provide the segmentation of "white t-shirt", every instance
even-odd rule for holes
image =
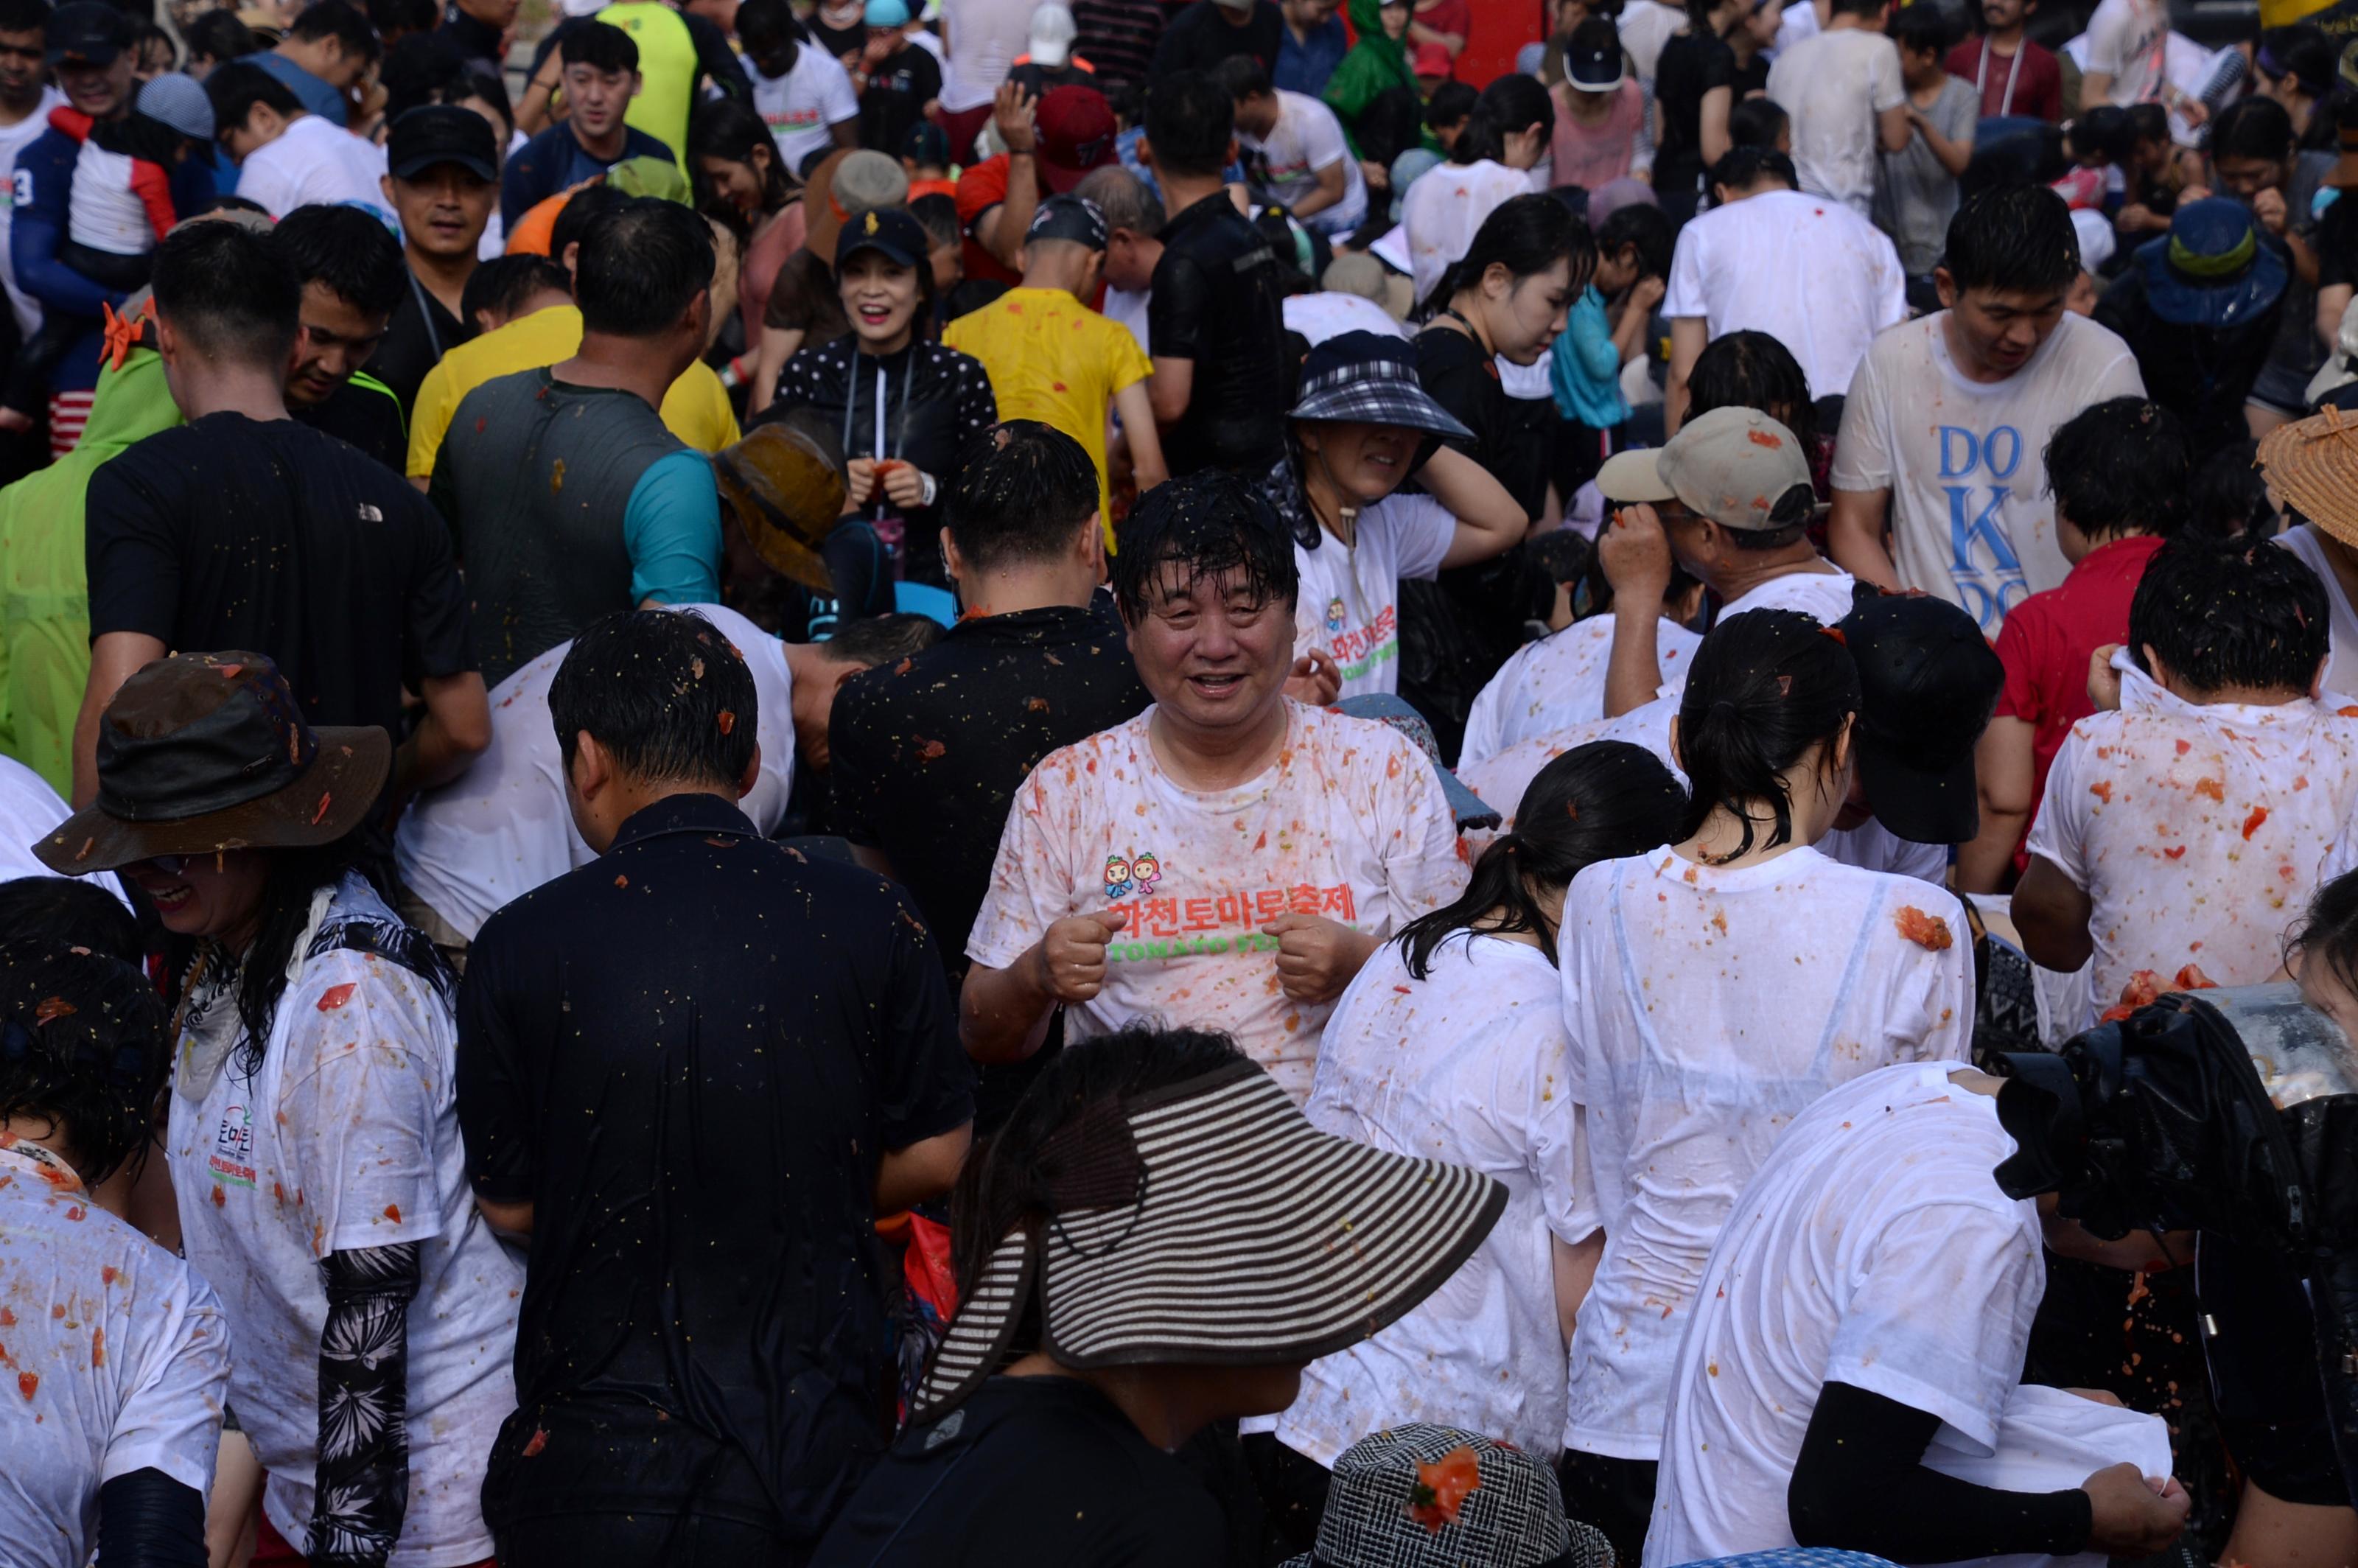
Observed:
[[[0,1526],[9,1562],[29,1568],[85,1568],[96,1545],[99,1488],[115,1477],[150,1467],[209,1498],[230,1370],[230,1336],[218,1298],[190,1267],[92,1203],[66,1162],[34,1143],[0,1148],[0,1454],[5,1454],[6,1482],[0,1486]]]
[[[1540,949],[1496,936],[1455,934],[1433,949],[1423,982],[1412,979],[1400,946],[1388,943],[1365,967],[1338,1002],[1323,1035],[1308,1117],[1322,1130],[1409,1157],[1444,1160],[1485,1172],[1508,1188],[1508,1206],[1479,1249],[1431,1297],[1373,1337],[1305,1368],[1298,1399],[1276,1423],[1280,1442],[1329,1467],[1356,1441],[1380,1428],[1415,1420],[1489,1434],[1545,1457],[1562,1437],[1566,1367],[1553,1288],[1552,1241],[1579,1242],[1598,1224],[1584,1193],[1579,1115],[1564,1090],[1567,1049],[1554,968]]]
[[[2274,542],[2291,552],[2311,568],[2323,586],[2329,607],[2329,652],[2321,680],[2322,691],[2358,697],[2358,610],[2354,610],[2327,558],[2314,522],[2286,529],[2275,536]]]
[[[29,337],[42,319],[41,307],[17,287],[9,251],[14,205],[30,200],[29,189],[20,189],[14,168],[19,153],[49,128],[49,114],[68,102],[56,88],[45,86],[36,109],[13,125],[0,126],[0,178],[5,178],[7,196],[0,204],[0,277],[21,333]]]
[[[1517,743],[1604,718],[1606,679],[1617,622],[1609,613],[1585,619],[1518,650],[1477,695],[1469,712],[1460,752],[1460,768],[1481,762]],[[1665,684],[1682,684],[1685,664],[1701,642],[1700,636],[1669,619],[1659,619],[1656,627],[1656,658]]]
[[[1356,547],[1347,548],[1330,533],[1322,532],[1317,550],[1294,546],[1300,581],[1297,600],[1297,654],[1315,645],[1325,648],[1342,671],[1339,697],[1397,691],[1400,644],[1398,586],[1401,579],[1434,579],[1455,536],[1455,518],[1431,496],[1395,493],[1357,514]]]
[[[1430,169],[1411,185],[1402,201],[1402,229],[1416,299],[1422,302],[1430,297],[1448,268],[1465,256],[1482,223],[1498,206],[1517,196],[1530,193],[1529,176],[1488,158],[1467,165],[1444,164]]]
[[[438,1568],[487,1559],[494,1548],[479,1503],[484,1457],[515,1400],[511,1370],[523,1268],[490,1231],[473,1202],[455,1108],[455,1029],[449,995],[405,957],[425,945],[356,875],[345,878],[280,1000],[258,1070],[248,1079],[231,1055],[193,1098],[206,1008],[183,1020],[168,1143],[187,1258],[221,1293],[233,1338],[231,1398],[268,1479],[263,1507],[287,1541],[304,1541],[312,1513],[319,1415],[318,1362],[328,1305],[319,1262],[332,1252],[421,1242],[422,1285],[407,1309],[409,1490],[403,1533],[390,1558],[391,1568]]]
[[[561,755],[549,708],[549,686],[572,645],[568,640],[513,673],[491,692],[492,743],[457,780],[419,795],[395,828],[395,857],[403,883],[469,940],[491,914],[509,902],[598,857],[578,832],[568,806]],[[761,766],[755,788],[738,804],[765,837],[783,821],[791,787],[795,742],[791,716],[791,681],[780,640],[732,610],[708,604],[679,607],[708,619],[744,657],[756,683]]]
[[[2006,1198],[1991,1173],[2016,1148],[1996,1119],[1996,1100],[1950,1083],[1958,1058],[1889,1066],[1833,1089],[1796,1118],[1742,1190],[1696,1286],[1692,1324],[1677,1354],[1653,1515],[1642,1560],[1647,1568],[1792,1545],[1786,1489],[1823,1384],[1839,1380],[1942,1418],[1941,1435],[1990,1453],[1998,1446],[2002,1414],[2019,1377],[2030,1326],[2044,1284],[2040,1229],[2033,1203]]]
[[[1795,0],[1794,4],[1785,5],[1781,10],[1779,29],[1772,46],[1771,61],[1807,38],[1819,35],[1823,30],[1812,0]]]
[[[2058,587],[2071,568],[2056,539],[2042,455],[2054,429],[2093,403],[2145,391],[2133,353],[2122,340],[2092,319],[2067,313],[2022,370],[2000,383],[1969,382],[1950,358],[1943,311],[1903,325],[1877,339],[1854,381],[1843,416],[1831,477],[1836,491],[1891,491],[1891,546],[1900,583],[1963,606],[1994,639],[2005,614],[2029,594]]]
[[[292,121],[276,139],[249,154],[239,167],[235,194],[262,205],[275,221],[301,206],[315,204],[349,204],[363,208],[392,226],[397,221],[387,211],[379,179],[383,172],[383,151],[318,115],[306,114]]]
[[[1794,162],[1803,191],[1843,200],[1863,218],[1868,216],[1878,171],[1878,114],[1903,103],[1906,94],[1897,47],[1886,34],[1855,27],[1818,33],[1779,54],[1768,72],[1767,94],[1790,114]]]
[[[1635,69],[1635,74],[1643,81],[1651,82],[1656,75],[1660,55],[1666,41],[1688,24],[1684,10],[1652,0],[1629,0],[1617,18],[1618,39]]]
[[[945,0],[943,17],[953,49],[946,64],[940,106],[945,112],[957,113],[990,103],[1015,59],[1028,50],[1030,20],[1038,0]],[[953,157],[963,157],[964,149],[952,148]]]
[[[1737,1196],[1788,1123],[1833,1087],[1892,1062],[1963,1057],[1974,1010],[1970,933],[1956,898],[1921,881],[1843,866],[1807,846],[1735,870],[1690,862],[1667,848],[1583,870],[1566,895],[1559,961],[1571,1040],[1569,1094],[1583,1108],[1595,1198],[1607,1241],[1572,1343],[1566,1446],[1617,1458],[1658,1458],[1675,1357],[1707,1256]]]
[[[2080,719],[2057,752],[2027,847],[2051,863],[2093,900],[2092,1015],[2114,1005],[2136,969],[2153,970],[2167,982],[2188,964],[2222,987],[2265,981],[2283,961],[2283,936],[2319,885],[2358,861],[2358,846],[2342,841],[2358,800],[2358,709],[2339,711],[2309,698],[2277,707],[2189,704],[2156,688],[2151,704]]]
[[[1380,335],[1405,339],[1410,335],[1406,328],[1375,301],[1356,294],[1327,291],[1292,296],[1282,301],[1282,319],[1287,330],[1301,334],[1312,348],[1346,331],[1369,331]]]
[[[1698,215],[1680,231],[1662,309],[1666,318],[1702,318],[1712,340],[1745,329],[1767,332],[1794,354],[1814,398],[1845,394],[1877,333],[1907,319],[1904,273],[1891,241],[1847,204],[1828,198],[1779,189],[1765,191]]]
[[[2102,0],[2090,18],[2087,32],[2088,48],[2085,71],[2111,75],[2108,102],[2125,106],[2158,98],[2166,81],[2166,49],[2169,24],[2167,7],[2158,0]]]
[[[1151,288],[1134,291],[1117,289],[1109,287],[1104,292],[1100,313],[1130,331],[1142,351],[1152,355],[1149,314],[1151,304]]]
[[[1947,845],[1918,843],[1899,838],[1872,816],[1855,829],[1831,828],[1815,846],[1823,854],[1845,865],[1913,878],[1939,886],[1945,886],[1950,851]]]
[[[40,774],[14,758],[0,753],[0,882],[28,877],[52,877],[58,874],[33,855],[31,847],[70,817],[71,810]],[[85,878],[128,902],[115,872],[100,872]]]
[[[858,119],[858,103],[847,70],[820,46],[799,46],[795,65],[784,78],[765,77],[748,64],[747,73],[753,85],[753,103],[773,135],[786,169],[798,177],[804,162],[812,153],[833,148],[832,125]]]
[[[1282,89],[1275,90],[1279,118],[1265,140],[1238,132],[1238,141],[1247,151],[1261,155],[1265,187],[1272,199],[1288,208],[1316,190],[1318,173],[1339,163],[1344,170],[1345,190],[1339,200],[1303,218],[1305,224],[1329,236],[1352,233],[1366,221],[1368,199],[1364,178],[1334,112],[1315,97]]]
[[[1092,911],[1128,910],[1130,921],[1110,945],[1103,990],[1091,1001],[1066,1009],[1067,1041],[1084,1040],[1144,1018],[1228,1033],[1301,1104],[1311,1092],[1319,1033],[1334,1006],[1299,1003],[1282,994],[1274,963],[1278,940],[1259,928],[1286,912],[1314,914],[1381,937],[1459,894],[1467,878],[1450,812],[1429,758],[1390,726],[1288,702],[1289,737],[1277,761],[1257,778],[1228,791],[1186,790],[1163,773],[1148,738],[1155,709],[1047,756],[1024,783],[1011,809],[967,952],[976,964],[1006,968],[1058,919]]]

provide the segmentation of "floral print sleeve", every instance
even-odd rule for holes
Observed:
[[[421,1285],[420,1243],[410,1242],[331,1254],[319,1262],[329,1304],[318,1363],[319,1422],[314,1509],[305,1552],[312,1563],[341,1568],[382,1568],[401,1534],[410,1483],[406,1419],[408,1304]]]

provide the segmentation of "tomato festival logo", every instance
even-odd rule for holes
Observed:
[[[215,1183],[253,1188],[255,1184],[255,1173],[252,1163],[253,1132],[249,1108],[234,1104],[225,1108],[216,1133],[215,1146],[208,1162]]]

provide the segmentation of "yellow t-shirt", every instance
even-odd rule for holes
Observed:
[[[504,374],[554,365],[576,354],[581,342],[582,322],[579,307],[568,304],[536,311],[449,350],[422,382],[411,414],[406,470],[411,478],[430,478],[438,452],[460,401],[477,386]],[[658,413],[666,427],[690,448],[711,454],[737,442],[741,434],[726,391],[716,373],[699,360],[681,374],[667,390]]]
[[[1112,396],[1150,375],[1152,364],[1129,330],[1091,310],[1068,291],[1018,287],[987,307],[954,319],[944,330],[944,342],[980,362],[991,380],[1000,419],[1037,419],[1073,437],[1088,452],[1098,471],[1100,518],[1109,511],[1106,427]]]
[[[662,0],[622,0],[598,12],[596,18],[631,33],[638,49],[641,89],[626,110],[625,124],[665,142],[683,172],[689,168],[685,142],[699,70],[693,37],[678,12]]]

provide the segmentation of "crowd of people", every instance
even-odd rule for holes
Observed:
[[[0,1560],[65,1568],[1038,1564],[1350,1568],[2089,1560],[2358,1568],[2358,1523],[2297,1280],[2233,1238],[2026,1196],[2008,1064],[2193,992],[2276,986],[2358,1058],[2358,13],[2193,41],[2158,0],[2103,0],[2070,38],[2030,1],[1553,0],[1509,70],[1476,67],[1505,17],[1465,0],[577,0],[519,30],[517,0],[317,0],[292,9],[0,0]]]

